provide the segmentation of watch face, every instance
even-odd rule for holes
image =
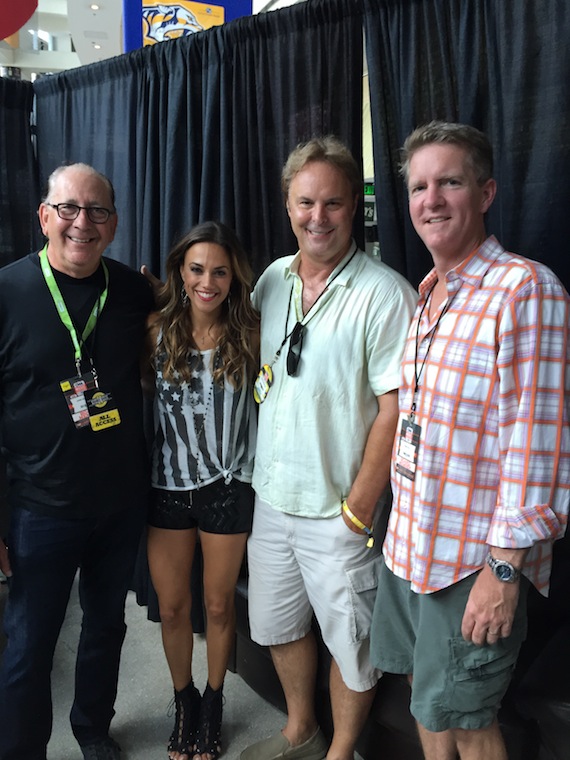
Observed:
[[[513,573],[511,569],[508,565],[504,564],[498,564],[495,569],[495,573],[499,579],[503,581],[508,581],[512,579]]]

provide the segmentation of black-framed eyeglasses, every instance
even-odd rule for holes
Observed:
[[[289,348],[287,356],[287,372],[289,376],[295,376],[297,372],[301,354],[303,337],[305,331],[305,327],[301,322],[297,322],[294,327],[290,337]]]
[[[91,206],[85,207],[69,203],[59,203],[59,204],[45,203],[50,207],[54,208],[61,219],[69,221],[74,220],[78,217],[81,210],[85,210],[90,221],[95,224],[103,224],[107,222],[109,217],[116,212],[103,207]]]

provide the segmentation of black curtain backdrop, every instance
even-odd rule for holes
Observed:
[[[552,0],[312,0],[286,9],[239,20],[184,40],[169,42],[36,82],[38,121],[38,149],[42,181],[61,162],[84,160],[108,174],[116,185],[120,220],[112,255],[136,267],[144,261],[158,273],[173,240],[197,221],[215,217],[234,225],[250,252],[257,273],[273,258],[295,248],[279,189],[280,168],[293,144],[314,134],[337,133],[359,156],[361,148],[361,25],[364,20],[372,108],[379,233],[382,257],[417,285],[430,266],[430,257],[410,225],[405,188],[397,174],[398,152],[406,135],[416,126],[435,117],[468,122],[486,131],[494,145],[499,192],[488,216],[488,227],[506,247],[549,264],[570,287],[570,263],[564,253],[565,215],[570,203],[570,87],[569,4]],[[35,247],[37,185],[29,132],[30,84],[0,79],[0,265]]]
[[[431,266],[431,259],[410,224],[404,185],[397,175],[400,148],[407,134],[415,127],[434,118],[470,123],[487,133],[494,147],[498,195],[488,214],[487,227],[507,249],[547,263],[570,289],[570,258],[565,253],[568,237],[566,214],[570,208],[570,44],[570,3],[550,0],[364,0],[366,46],[370,84],[381,257],[417,285]]]
[[[30,120],[33,102],[33,89],[30,83],[0,77],[0,267],[29,253],[38,243],[40,235],[36,212],[39,195],[36,163],[32,145]]]
[[[347,0],[314,0],[281,10],[246,18],[188,37],[146,48],[121,57],[36,81],[38,148],[42,181],[61,162],[85,161],[109,176],[116,188],[119,226],[110,254],[137,269],[144,262],[158,275],[171,244],[194,224],[207,219],[221,219],[235,228],[250,254],[257,274],[273,259],[296,249],[280,191],[280,171],[288,153],[297,143],[316,135],[335,134],[344,139],[358,157],[362,150],[362,20],[360,4]],[[362,215],[358,227],[362,244]]]

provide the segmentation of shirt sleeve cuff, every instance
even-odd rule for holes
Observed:
[[[497,506],[492,521],[487,538],[488,545],[511,549],[528,548],[538,542],[547,540],[553,541],[563,537],[566,527],[567,516],[557,514],[546,505],[516,507],[508,506]]]

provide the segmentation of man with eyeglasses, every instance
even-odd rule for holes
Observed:
[[[8,501],[11,513],[6,547],[0,540],[0,568],[11,578],[4,623],[7,640],[0,673],[0,757],[4,760],[45,760],[52,719],[50,679],[54,651],[77,569],[83,618],[76,664],[75,692],[71,715],[72,729],[86,760],[118,760],[120,749],[107,733],[114,711],[121,648],[125,634],[124,607],[145,514],[147,475],[139,365],[147,315],[152,307],[152,291],[143,276],[102,255],[114,237],[117,223],[113,189],[109,180],[88,165],[76,164],[57,168],[49,178],[47,196],[39,208],[39,221],[47,242],[44,248],[0,270],[0,437],[8,471]]]
[[[369,636],[382,536],[379,504],[388,482],[391,446],[396,426],[399,368],[405,338],[416,301],[416,294],[407,282],[387,266],[360,251],[352,238],[352,224],[362,186],[360,171],[351,153],[341,142],[331,137],[313,140],[294,149],[283,169],[282,182],[287,211],[300,248],[297,254],[273,261],[256,285],[253,300],[261,315],[261,370],[253,392],[260,405],[258,438],[253,483],[257,494],[252,535],[248,543],[250,620],[252,639],[269,646],[287,701],[288,717],[284,731],[243,751],[240,760],[272,760],[285,756],[291,760],[352,760],[355,744],[368,713],[380,673],[369,662]],[[330,748],[318,726],[314,708],[316,649],[311,626],[313,611],[332,657],[330,684],[334,731]]]

